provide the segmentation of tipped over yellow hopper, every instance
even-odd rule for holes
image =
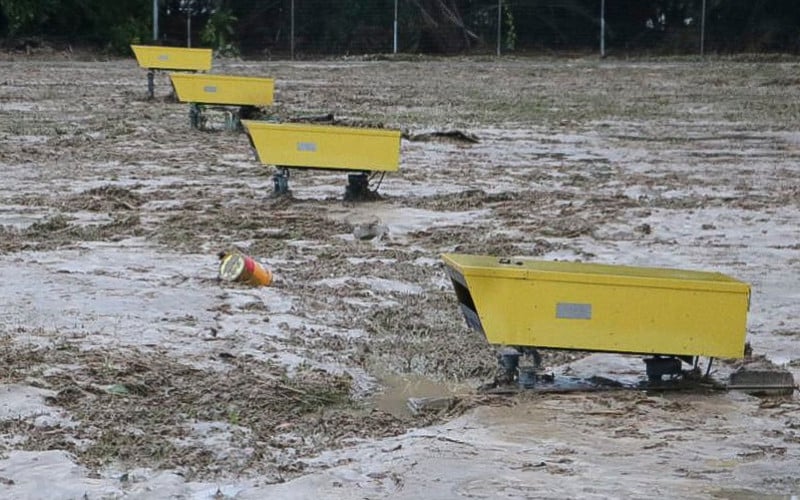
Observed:
[[[270,106],[273,102],[274,80],[269,78],[239,76],[229,75],[205,74],[171,73],[170,77],[177,96],[180,101],[189,103],[237,106]]]
[[[133,52],[140,67],[147,69],[174,70],[193,71],[207,71],[211,69],[212,63],[212,49],[157,46],[131,45]]]
[[[442,257],[468,326],[485,334],[489,343],[497,345],[676,356],[740,358],[744,355],[747,315],[751,290],[747,284],[719,273],[682,270],[580,263],[543,261],[521,258],[501,258],[480,255],[446,254]]]

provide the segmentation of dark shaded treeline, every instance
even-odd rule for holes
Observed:
[[[321,0],[159,0],[159,44],[186,45],[190,35],[193,46],[206,46],[245,54],[286,53],[293,47],[300,53],[327,54],[386,52],[393,51],[395,8],[397,4],[397,47],[400,52],[453,53],[496,50],[500,23],[500,46],[504,52],[534,50],[596,50],[600,43],[600,0]],[[0,0],[0,35],[8,47],[45,41],[88,45],[123,52],[130,43],[151,43],[153,0]],[[606,46],[610,53],[651,52],[668,54],[695,53],[699,48],[703,0],[605,0]],[[704,49],[708,52],[800,52],[800,3],[796,0],[706,0]],[[292,6],[294,2],[294,38],[292,34]]]

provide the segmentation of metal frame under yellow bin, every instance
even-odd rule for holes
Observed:
[[[740,358],[744,355],[747,316],[750,297],[750,285],[719,273],[683,270],[562,262],[541,261],[523,258],[505,259],[489,256],[444,253],[442,257],[468,325],[484,333],[489,343],[499,345],[676,356]]]
[[[267,165],[307,168],[380,172],[393,172],[399,169],[401,131],[395,130],[306,124],[283,124],[244,120],[243,122],[261,163]]]
[[[213,52],[212,49],[198,48],[190,48],[159,46],[131,45],[133,52],[140,67],[147,69],[195,71],[207,71],[211,69]]]
[[[208,74],[171,73],[170,77],[179,101],[200,104],[239,106],[252,106],[256,107],[267,106],[273,104],[274,86],[274,80],[270,78]]]

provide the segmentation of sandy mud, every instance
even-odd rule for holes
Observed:
[[[384,177],[376,202],[344,203],[345,173],[298,170],[290,179],[291,197],[272,197],[274,168],[257,162],[245,134],[223,131],[224,115],[211,111],[206,132],[189,128],[188,105],[172,101],[167,74],[156,75],[156,100],[146,100],[146,73],[131,59],[5,54],[0,59],[0,421],[0,496],[12,498],[551,498],[577,497],[788,498],[800,494],[800,404],[796,397],[760,398],[736,392],[651,393],[639,391],[491,396],[475,391],[496,373],[495,350],[466,326],[438,256],[444,251],[720,271],[752,284],[747,338],[755,353],[800,375],[800,91],[797,61],[788,59],[633,60],[484,58],[254,62],[215,59],[213,72],[274,77],[276,105],[265,112],[271,120],[330,114],[346,122],[402,129],[401,169]],[[639,357],[543,351],[548,370],[586,370],[611,378],[642,378],[645,368]],[[276,275],[273,287],[253,288],[217,280],[217,253],[233,247],[252,255]],[[448,404],[420,415],[409,412],[405,402],[414,397],[448,397]],[[714,373],[724,374],[739,365],[723,360]]]

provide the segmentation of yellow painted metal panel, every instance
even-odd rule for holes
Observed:
[[[397,171],[399,166],[401,132],[395,130],[303,124],[282,124],[242,120],[261,163],[278,166],[367,171]]]
[[[526,259],[500,259],[488,256],[447,254],[442,257],[449,270],[463,308],[473,311],[488,341],[493,344],[648,354],[662,354],[738,358],[743,356],[750,291],[748,284],[718,273],[667,269],[560,262],[549,262]]]
[[[134,45],[130,45],[141,68],[150,69],[174,70],[197,71],[207,71],[211,69],[212,63],[212,49]]]
[[[210,74],[171,73],[170,76],[179,101],[192,103],[243,106],[267,106],[273,104],[274,80],[268,78]]]
[[[668,287],[684,289],[704,289],[741,291],[746,284],[720,273],[677,269],[642,267],[555,261],[543,261],[527,258],[500,258],[483,255],[447,254],[442,256],[447,264],[459,270],[463,274],[480,275],[490,277],[506,277],[510,278],[591,283],[605,283],[618,285],[631,284],[635,286]]]

